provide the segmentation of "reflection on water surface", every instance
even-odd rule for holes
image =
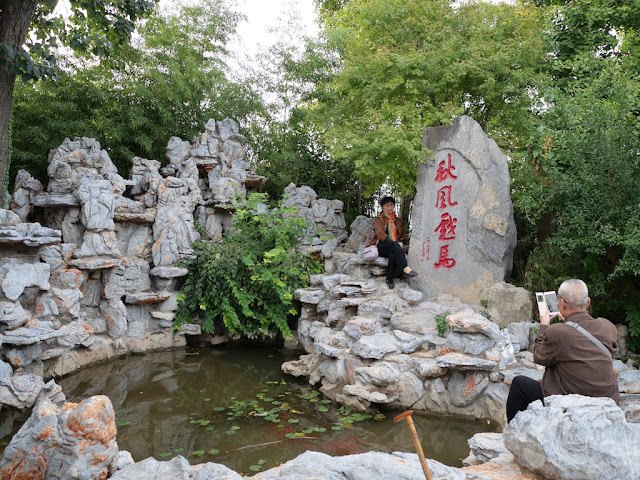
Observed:
[[[213,461],[245,474],[267,469],[287,461],[308,450],[317,450],[334,456],[369,451],[415,451],[406,424],[392,422],[395,411],[374,417],[351,412],[324,399],[323,395],[304,381],[286,375],[279,369],[282,362],[290,359],[272,350],[253,347],[216,350],[207,349],[156,353],[140,357],[132,356],[85,369],[58,380],[69,401],[77,402],[91,395],[104,394],[110,397],[116,411],[119,447],[130,452],[136,461],[152,456],[160,460],[180,454],[188,458],[192,464]],[[491,430],[491,426],[454,419],[413,416],[426,456],[453,466],[459,466],[468,453],[467,439],[477,432]]]

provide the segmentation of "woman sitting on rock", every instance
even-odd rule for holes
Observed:
[[[379,256],[388,258],[388,263],[386,277],[386,282],[389,288],[392,289],[396,286],[393,279],[396,268],[400,268],[406,277],[413,277],[419,275],[409,267],[404,253],[402,241],[406,238],[401,219],[395,214],[395,198],[386,196],[381,199],[380,204],[383,211],[374,218],[374,234],[368,245],[376,244],[378,249]]]

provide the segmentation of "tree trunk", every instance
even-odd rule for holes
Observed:
[[[0,51],[0,200],[4,200],[6,194],[5,189],[5,180],[7,175],[9,144],[8,131],[12,105],[12,98],[16,75],[15,67],[10,59],[2,52],[9,46],[16,54],[24,43],[28,30],[38,2],[34,0],[0,0],[0,45],[6,47]]]

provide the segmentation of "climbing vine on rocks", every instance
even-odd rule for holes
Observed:
[[[306,233],[303,218],[295,215],[297,208],[281,206],[269,210],[264,206],[267,199],[265,194],[251,194],[246,202],[236,205],[232,229],[226,232],[221,242],[198,241],[194,244],[195,256],[183,262],[189,272],[187,280],[178,297],[179,306],[174,323],[176,330],[184,323],[202,322],[204,332],[212,333],[215,329],[216,323],[221,321],[228,332],[253,336],[272,336],[280,332],[286,339],[292,336],[287,320],[288,316],[298,314],[293,302],[294,289],[308,286],[309,274],[322,272],[322,266],[311,256],[296,249]]]

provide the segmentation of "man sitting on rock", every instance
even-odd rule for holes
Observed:
[[[534,361],[546,367],[542,383],[525,376],[517,376],[513,379],[506,404],[507,422],[511,421],[519,411],[525,410],[532,401],[539,400],[544,401],[544,397],[553,395],[576,394],[595,397],[609,397],[619,404],[619,395],[617,379],[613,369],[612,356],[617,352],[617,329],[608,319],[591,317],[587,311],[590,301],[586,284],[579,279],[571,279],[562,283],[558,291],[558,315],[564,322],[550,325],[551,316],[548,311],[544,315],[540,315],[540,331],[535,341],[534,352]]]

